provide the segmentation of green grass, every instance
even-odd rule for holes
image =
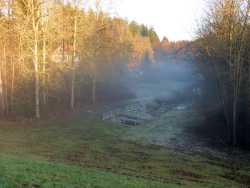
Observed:
[[[229,161],[211,158],[205,156],[185,154],[154,145],[145,145],[127,140],[122,139],[124,134],[130,131],[128,127],[122,127],[95,119],[90,117],[86,118],[81,117],[61,121],[57,120],[37,123],[27,122],[0,122],[0,187],[77,187],[100,188],[122,188],[129,187],[142,188],[146,187],[153,188],[162,187],[173,188],[177,187],[198,188],[202,187],[217,188],[239,188],[247,185],[249,177],[249,164],[246,163],[236,174],[232,174]]]
[[[161,188],[166,187],[165,185],[160,183],[148,181],[140,179],[126,177],[112,174],[112,173],[88,169],[84,169],[74,166],[65,165],[59,164],[54,164],[46,162],[25,160],[21,160],[15,157],[5,156],[1,156],[0,159],[1,160],[0,167],[0,188],[18,188],[16,187],[32,188],[36,187],[47,188],[53,187],[54,188],[71,188],[75,187],[84,188],[107,188],[111,187],[128,188],[144,188],[148,187]],[[175,187],[170,185],[168,186]]]

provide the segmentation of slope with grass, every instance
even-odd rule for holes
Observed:
[[[38,123],[30,122],[0,122],[0,148],[1,152],[0,159],[0,187],[85,187],[94,188],[98,187],[103,188],[122,187],[147,187],[151,188],[164,187],[210,187],[217,188],[230,187],[235,188],[249,185],[249,162],[236,161],[235,164],[241,165],[241,169],[236,171],[231,168],[231,161],[195,153],[189,154],[159,146],[132,141],[123,139],[123,135],[130,131],[131,127],[123,127],[96,119],[96,117],[91,117],[81,113],[79,117],[70,118],[62,120],[52,120]]]
[[[34,188],[35,187],[71,188],[75,187],[88,188],[109,188],[113,187],[122,188],[146,188],[146,187],[163,188],[167,186],[161,183],[155,182],[118,175],[107,172],[90,169],[83,169],[79,167],[70,165],[49,163],[44,161],[21,159],[16,157],[5,155],[0,155],[0,188],[14,188],[21,187],[25,188],[30,187]],[[171,187],[175,187],[175,185],[168,185]]]

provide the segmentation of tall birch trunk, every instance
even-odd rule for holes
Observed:
[[[35,9],[38,8],[34,6],[34,1],[32,4],[32,13],[33,11],[32,19],[32,23],[34,36],[33,43],[33,61],[35,81],[35,117],[38,119],[40,119],[40,88],[39,71],[39,60],[38,47],[39,43],[38,39],[39,27],[38,21],[36,17],[37,14],[39,14],[35,11],[40,11]]]
[[[45,31],[43,34],[43,52],[41,53],[43,53],[42,57],[43,55],[42,66],[43,64],[42,69],[43,76],[42,78],[42,82],[43,88],[42,92],[43,104],[46,105],[47,103],[47,86],[46,77],[47,79],[46,72],[46,54],[47,56],[46,46]]]
[[[36,118],[39,119],[40,117],[40,91],[39,74],[38,57],[38,42],[37,33],[35,32],[34,48],[34,52],[33,56],[34,54],[33,61],[34,66],[35,80],[35,110]]]
[[[7,85],[8,87],[7,76],[7,58],[6,49],[6,45],[4,45],[4,50],[3,48],[4,54],[4,59],[2,67],[3,71],[2,73],[3,89],[4,106],[5,107],[4,112],[5,115],[8,115],[9,110],[8,97],[8,89]]]
[[[77,21],[77,12],[75,12],[74,21],[74,25],[73,42],[73,48],[72,65],[72,74],[71,87],[71,91],[70,104],[71,110],[74,110],[75,108],[75,88],[76,72],[76,51],[77,35],[77,28],[78,30]],[[76,8],[75,6],[75,11],[77,11]]]

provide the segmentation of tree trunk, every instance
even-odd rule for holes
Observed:
[[[96,77],[95,74],[92,80],[92,104],[95,105],[96,103]]]
[[[42,68],[43,76],[43,81],[42,79],[43,84],[42,82],[43,88],[42,94],[43,100],[43,104],[46,105],[47,103],[47,90],[46,77],[47,79],[46,72],[46,46],[45,31],[43,34],[43,64],[42,62],[43,66]]]
[[[5,107],[4,97],[3,90],[3,85],[2,74],[3,70],[2,72],[3,68],[3,64],[1,60],[0,64],[1,62],[0,67],[0,97],[1,111],[1,115],[4,115]]]
[[[3,86],[3,91],[4,105],[5,109],[4,110],[4,114],[7,115],[8,115],[9,110],[8,97],[8,87],[7,72],[7,58],[6,51],[6,47],[4,44],[4,59],[2,68],[3,70],[2,74],[3,78],[2,76]]]
[[[11,112],[13,110],[14,100],[14,96],[15,82],[15,64],[13,60],[13,58],[11,58],[12,69],[11,84],[11,96],[10,101],[11,99],[10,103],[11,107],[10,105]]]
[[[233,102],[233,121],[232,136],[232,141],[233,147],[236,147],[237,143],[237,99],[235,98]]]
[[[75,72],[75,68],[73,65],[72,76],[71,91],[71,98],[70,102],[71,110],[74,110],[75,106],[75,76],[76,78]]]
[[[37,36],[38,34],[36,29],[35,28],[34,35],[34,45],[33,62],[34,66],[35,82],[35,117],[38,119],[40,119],[40,91],[39,74],[39,68],[38,51],[38,36]]]
[[[74,34],[73,43],[73,48],[72,65],[72,73],[71,90],[71,98],[70,102],[71,110],[74,110],[75,108],[75,88],[76,72],[76,50],[77,34],[77,13],[75,13],[74,20],[74,32],[73,36]],[[75,11],[77,11],[76,9]]]

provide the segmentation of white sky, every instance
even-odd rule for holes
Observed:
[[[164,36],[168,37],[171,40],[189,40],[193,38],[195,33],[195,28],[203,13],[204,9],[205,1],[203,0],[113,0],[115,8],[114,9],[117,15],[130,21],[132,20],[154,27],[156,31],[161,38]]]

